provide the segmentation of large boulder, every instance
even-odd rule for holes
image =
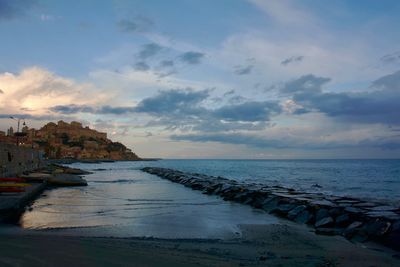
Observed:
[[[325,217],[321,219],[316,221],[315,226],[315,227],[319,228],[320,227],[327,227],[332,226],[334,222],[333,218],[329,216],[330,217]]]
[[[312,221],[314,217],[312,213],[311,213],[307,210],[305,210],[301,212],[295,217],[295,221],[299,223],[304,223],[304,224],[308,223]]]
[[[293,209],[288,212],[287,217],[288,219],[293,220],[295,219],[298,214],[299,216],[299,213],[305,211],[307,207],[304,205],[300,205]]]

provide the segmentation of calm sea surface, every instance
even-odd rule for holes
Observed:
[[[26,212],[21,219],[21,226],[30,229],[58,229],[64,233],[109,236],[150,236],[170,238],[222,238],[240,235],[239,224],[263,224],[278,223],[279,219],[241,204],[223,201],[219,197],[203,195],[199,192],[140,171],[140,167],[155,166],[172,168],[184,171],[201,173],[229,178],[250,183],[255,182],[270,185],[279,185],[305,191],[378,200],[398,205],[400,201],[400,160],[163,160],[151,162],[124,162],[89,164],[76,163],[71,166],[95,172],[85,177],[89,183],[88,187],[63,188],[46,191],[45,196],[35,201],[30,212]]]

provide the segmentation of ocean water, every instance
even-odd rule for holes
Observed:
[[[195,172],[216,176],[221,176],[239,181],[259,183],[269,185],[279,185],[285,187],[293,188],[297,190],[311,192],[320,192],[326,194],[342,196],[349,196],[367,199],[372,199],[399,203],[400,199],[400,160],[166,160],[144,165],[151,165],[177,169],[182,171]]]
[[[180,185],[140,171],[141,167],[150,166],[167,167],[189,172],[194,172],[229,178],[250,183],[258,183],[288,187],[302,191],[317,192],[333,195],[349,196],[382,201],[397,205],[400,203],[400,160],[189,160],[163,160],[151,162],[122,162],[90,164],[75,163],[71,166],[95,172],[85,177],[88,181],[88,187],[62,188],[46,191],[43,196],[34,202],[30,211],[24,213],[19,224],[24,228],[38,230],[56,230],[63,234],[125,237],[134,236],[151,236],[163,238],[228,238],[240,236],[240,224],[266,224],[281,223],[280,219],[242,204],[224,201],[218,197],[205,195]]]

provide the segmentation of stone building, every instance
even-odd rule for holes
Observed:
[[[25,143],[33,146],[37,146],[45,151],[45,155],[49,158],[64,158],[87,159],[100,159],[123,160],[136,160],[140,159],[137,155],[120,143],[109,140],[106,133],[96,131],[87,127],[83,127],[81,123],[73,121],[74,122],[69,123],[62,121],[58,121],[57,124],[52,122],[48,123],[38,130],[25,128],[23,130],[26,135]]]

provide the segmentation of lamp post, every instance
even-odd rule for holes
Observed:
[[[19,137],[21,134],[20,132],[19,134],[20,123],[21,119],[23,122],[23,126],[25,126],[26,125],[25,120],[24,118],[16,118],[12,116],[10,116],[10,118],[16,121],[17,121],[17,132],[14,134],[17,138],[17,146],[19,146]]]

